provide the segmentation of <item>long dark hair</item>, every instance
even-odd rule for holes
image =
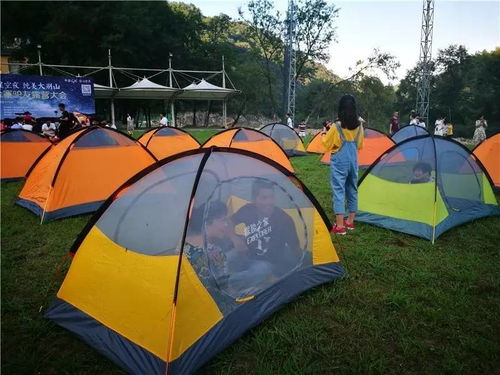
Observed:
[[[360,124],[359,117],[357,111],[355,97],[349,94],[345,94],[347,95],[342,96],[339,102],[338,111],[338,118],[341,123],[341,128],[346,128],[352,130],[357,128]]]

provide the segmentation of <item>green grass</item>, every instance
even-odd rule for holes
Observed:
[[[214,358],[200,372],[205,374],[499,374],[500,358],[500,218],[487,218],[452,229],[439,238],[434,246],[425,240],[359,223],[355,232],[333,240],[348,272],[348,277],[316,288],[301,295]],[[2,220],[1,224],[2,298],[2,370],[6,374],[121,374],[120,369],[67,331],[44,319],[38,308],[53,299],[65,273],[55,274],[66,252],[91,215],[60,220],[39,225],[39,219],[24,209],[12,204],[23,183],[10,183],[1,185]],[[319,164],[319,154],[292,159],[293,164],[301,178],[314,194],[329,216],[332,215],[328,168]],[[214,131],[192,131],[202,142]]]

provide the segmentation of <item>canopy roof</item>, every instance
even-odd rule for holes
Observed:
[[[134,99],[170,99],[174,97],[187,100],[224,100],[230,95],[238,92],[238,90],[228,88],[224,88],[210,83],[203,79],[198,83],[194,82],[183,88],[177,88],[164,86],[151,81],[146,77],[129,86],[121,88],[115,88],[98,84],[94,84],[95,98],[109,98],[113,97],[117,98]]]
[[[94,92],[95,98],[111,98],[115,93],[118,89],[111,87],[98,84],[94,83]]]
[[[192,83],[186,87],[183,88],[183,92],[178,97],[182,99],[195,100],[224,100],[228,96],[232,94],[237,92],[237,90],[217,86],[208,82],[204,78],[198,83]]]
[[[173,97],[178,91],[178,89],[165,86],[155,83],[146,78],[144,78],[131,85],[123,88],[120,88],[118,92],[115,97],[117,98],[138,99],[169,99]]]

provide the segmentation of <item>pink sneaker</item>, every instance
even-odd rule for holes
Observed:
[[[340,228],[335,224],[331,230],[331,233],[333,233],[337,235],[344,235],[346,234],[346,230],[345,227]]]
[[[344,225],[347,230],[351,230],[351,231],[355,229],[355,225],[354,222],[350,223],[346,221],[345,220]]]

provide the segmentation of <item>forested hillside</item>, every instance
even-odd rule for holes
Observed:
[[[205,17],[196,6],[178,2],[2,2],[2,51],[9,50],[15,37],[22,40],[20,48],[12,51],[13,57],[31,62],[37,62],[37,45],[41,44],[44,63],[107,66],[107,51],[111,48],[114,66],[130,67],[167,68],[169,53],[173,54],[173,67],[186,69],[220,70],[222,55],[226,62],[226,69],[233,83],[242,93],[229,100],[228,115],[237,123],[246,117],[278,120],[283,117],[284,71],[284,15],[276,11],[270,0],[252,0],[244,5],[237,20],[222,14],[215,17]],[[368,121],[369,125],[386,131],[388,119],[395,110],[401,111],[401,123],[406,122],[416,100],[416,66],[399,82],[391,79],[392,85],[385,85],[378,77],[385,75],[390,78],[398,64],[394,57],[381,51],[375,51],[353,68],[351,77],[340,77],[325,67],[329,59],[328,47],[336,38],[335,25],[343,10],[322,0],[298,1],[298,15],[297,78],[298,82],[296,122],[306,120],[311,127],[319,127],[323,120],[335,118],[336,102],[342,93],[351,92],[357,96],[362,116]],[[437,53],[434,61],[430,116],[432,123],[437,116],[445,116],[454,123],[458,135],[471,136],[474,120],[483,114],[489,122],[491,129],[500,128],[500,49],[470,55],[463,46],[454,45]],[[184,112],[204,113],[220,111],[220,103],[178,102],[176,106],[179,116]],[[118,108],[119,117],[123,117],[126,111],[136,112],[139,107],[146,106],[156,114],[163,109],[164,103],[147,103],[140,101],[123,101]],[[107,72],[99,72],[93,76],[97,83],[107,83]],[[115,75],[118,85],[131,85],[130,77]],[[152,79],[165,85],[165,75]],[[192,125],[205,126],[209,121],[203,121]],[[98,103],[98,111],[105,111],[104,105]],[[52,70],[47,74],[58,74]]]

